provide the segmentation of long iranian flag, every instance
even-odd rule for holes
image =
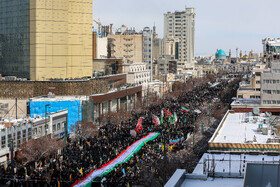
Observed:
[[[158,133],[149,133],[149,134],[141,139],[140,139],[131,145],[125,150],[121,153],[113,160],[106,164],[105,164],[100,168],[96,170],[91,171],[91,172],[81,179],[75,182],[72,186],[73,187],[90,187],[91,185],[92,180],[96,178],[97,177],[102,177],[107,174],[111,172],[115,167],[126,162],[137,152],[138,152],[145,143],[154,139],[160,134]]]

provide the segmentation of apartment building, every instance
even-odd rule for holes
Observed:
[[[193,63],[194,57],[194,53],[195,31],[195,9],[193,8],[186,8],[185,11],[175,11],[174,13],[168,12],[164,15],[164,41],[168,40],[169,37],[173,37],[175,39],[179,39],[178,48],[178,61],[183,61],[187,64],[189,64]]]

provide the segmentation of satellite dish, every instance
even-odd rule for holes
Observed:
[[[253,114],[255,115],[259,115],[260,111],[259,108],[253,108]]]

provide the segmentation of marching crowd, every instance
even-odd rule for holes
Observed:
[[[147,143],[129,160],[125,163],[117,166],[114,170],[104,177],[95,179],[92,186],[100,186],[101,183],[111,186],[125,186],[128,184],[136,184],[143,173],[140,171],[147,170],[157,175],[158,171],[154,168],[149,166],[156,164],[158,160],[163,158],[168,150],[174,152],[184,149],[188,146],[185,141],[193,131],[193,121],[200,115],[205,114],[206,103],[212,102],[225,87],[229,84],[227,80],[221,80],[219,85],[212,87],[207,83],[203,83],[187,92],[183,92],[179,97],[169,97],[159,104],[150,106],[144,111],[140,112],[132,112],[132,118],[127,121],[122,121],[121,124],[113,124],[109,123],[104,125],[99,128],[98,136],[88,138],[68,139],[67,145],[59,156],[58,154],[51,155],[47,158],[43,158],[36,163],[40,166],[35,168],[34,163],[32,163],[16,168],[14,178],[12,178],[12,169],[10,165],[6,168],[0,165],[0,184],[16,184],[16,186],[71,186],[75,181],[80,179],[91,171],[99,168],[115,158],[130,145],[150,132],[159,132],[160,134],[157,138]],[[143,129],[136,136],[131,134],[131,131],[135,129],[136,124],[140,117],[143,119],[142,125]],[[161,124],[156,124],[153,120],[153,115],[161,119]],[[170,116],[177,117],[175,124],[170,122]],[[189,110],[182,110],[182,105]]]

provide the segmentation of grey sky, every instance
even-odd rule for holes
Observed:
[[[93,0],[93,13],[94,19],[99,19],[105,25],[113,23],[115,28],[119,27],[123,24],[129,27],[134,27],[138,30],[142,29],[146,26],[152,27],[155,23],[160,38],[163,34],[163,14],[167,12],[182,11],[188,6],[196,8],[196,27],[195,50],[195,55],[210,55],[215,53],[216,49],[220,48],[227,52],[231,48],[234,56],[236,47],[243,50],[243,54],[251,49],[257,52],[261,52],[262,48],[261,39],[267,37],[280,37],[280,22],[279,24],[280,13],[279,9],[280,5],[280,0],[203,0],[120,0]]]

